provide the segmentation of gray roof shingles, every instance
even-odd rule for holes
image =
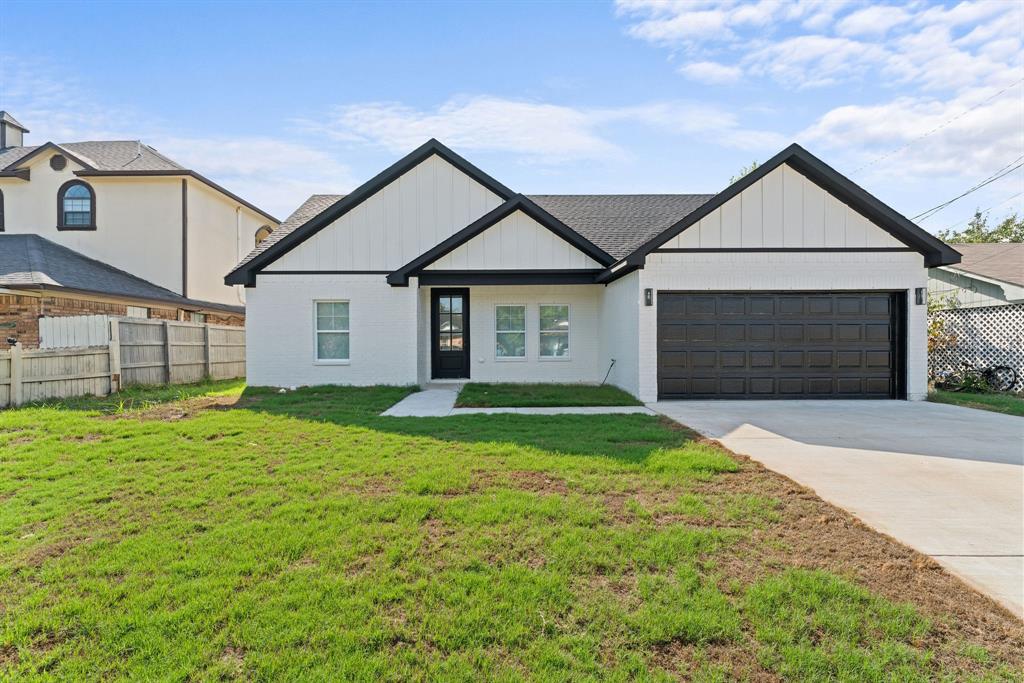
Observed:
[[[624,258],[643,243],[660,233],[696,209],[714,196],[710,194],[634,194],[630,195],[529,195],[530,199],[615,259]],[[282,239],[290,233],[345,197],[341,195],[318,194],[310,197],[235,267],[241,267]]]
[[[138,141],[88,141],[84,142],[60,143],[56,145],[99,171],[182,171],[186,169],[158,152],[153,148]],[[6,168],[36,150],[40,146],[24,146],[4,149],[0,154],[0,168]]]
[[[235,268],[236,269],[247,263],[297,228],[304,224],[346,196],[347,195],[321,194],[316,194],[311,196],[301,205],[266,238],[257,245]]]
[[[1017,285],[1024,286],[1024,243],[983,243],[981,244],[951,244],[962,256],[961,262],[948,267]]]
[[[244,312],[244,307],[213,303],[185,298],[171,291],[34,234],[0,234],[0,287],[28,287],[32,286],[59,287],[88,292],[164,302],[187,308],[198,308]]]

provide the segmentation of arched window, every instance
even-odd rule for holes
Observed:
[[[255,244],[258,245],[271,234],[272,230],[271,226],[267,225],[263,225],[256,231],[255,236]]]
[[[59,190],[57,199],[58,221],[57,230],[96,230],[96,204],[94,190],[82,180],[71,180],[62,185]]]
[[[5,227],[4,216],[4,196],[2,190],[0,190],[0,232],[4,231]]]

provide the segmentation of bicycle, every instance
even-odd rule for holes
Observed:
[[[979,368],[969,361],[962,361],[960,373],[952,372],[939,373],[935,383],[937,388],[952,391],[988,391],[1007,392],[1013,389],[1019,378],[1018,373],[1012,367],[1005,365]]]

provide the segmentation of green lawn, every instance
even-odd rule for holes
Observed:
[[[1002,393],[974,393],[937,390],[930,393],[928,399],[933,402],[943,403],[1019,416],[1024,416],[1024,396]]]
[[[555,407],[578,406],[628,406],[643,405],[640,401],[621,389],[610,385],[599,386],[574,384],[510,384],[470,383],[464,386],[457,399],[456,407]]]
[[[667,680],[682,677],[708,681],[781,677],[793,680],[1013,680],[1024,667],[1024,637],[1018,623],[918,557],[787,481],[650,416],[472,416],[441,418],[381,418],[377,415],[408,392],[398,388],[315,388],[283,393],[220,383],[0,411],[0,679],[92,680],[129,677],[144,680]]]

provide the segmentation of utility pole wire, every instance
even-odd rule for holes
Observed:
[[[976,212],[980,214],[986,214],[993,209],[1002,205],[1024,194],[1024,190],[1023,192],[1018,192],[995,204],[983,210]],[[945,228],[944,230],[951,230],[967,223],[974,218],[970,219],[966,219]]]
[[[1024,166],[1024,163],[1019,163],[1024,157],[1022,155],[1006,166],[1000,169],[990,176],[969,189],[963,193],[915,216],[911,220],[923,220],[940,211],[955,202],[971,194],[981,188],[1003,177]]]
[[[901,151],[947,126],[972,111],[990,102],[1004,93],[1024,82],[1023,78],[1006,87],[984,100],[965,110],[927,132],[909,141],[903,145],[894,149],[855,169],[850,174],[856,173],[877,163]]]

